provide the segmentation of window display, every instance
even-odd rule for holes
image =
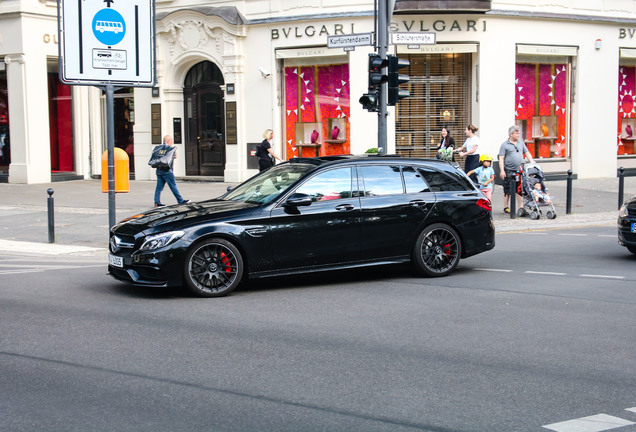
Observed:
[[[0,71],[0,172],[6,172],[11,161],[9,131],[8,93],[7,86],[6,71]]]
[[[568,130],[569,112],[568,90],[569,85],[567,64],[538,64],[516,63],[515,112],[516,124],[520,127],[523,139],[534,158],[563,158],[569,156],[569,134]]]
[[[324,156],[350,153],[350,133],[349,122],[350,110],[349,69],[348,64],[297,66],[285,67],[286,153],[286,158],[320,155]]]
[[[636,126],[635,121],[636,112],[634,102],[636,66],[621,66],[619,69],[618,116],[618,128],[617,151],[617,155],[635,155],[634,146]]]

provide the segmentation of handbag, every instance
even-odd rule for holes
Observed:
[[[174,157],[176,151],[176,147],[163,144],[154,148],[151,155],[150,159],[148,163],[151,167],[164,170],[169,170]]]

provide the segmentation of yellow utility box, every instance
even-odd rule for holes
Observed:
[[[122,192],[126,193],[129,192],[129,158],[127,153],[122,149],[115,147],[114,152],[115,192]],[[101,160],[102,164],[102,173],[101,178],[102,192],[108,193],[109,189],[108,182],[108,151],[105,151],[102,156]]]

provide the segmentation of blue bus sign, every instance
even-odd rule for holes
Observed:
[[[61,81],[69,84],[102,86],[108,84],[131,86],[153,87],[156,81],[155,20],[155,0],[120,0],[90,1],[59,0],[58,5],[60,72]]]

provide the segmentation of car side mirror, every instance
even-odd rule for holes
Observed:
[[[309,206],[312,202],[311,196],[301,193],[294,193],[286,200],[285,205],[291,207]]]

